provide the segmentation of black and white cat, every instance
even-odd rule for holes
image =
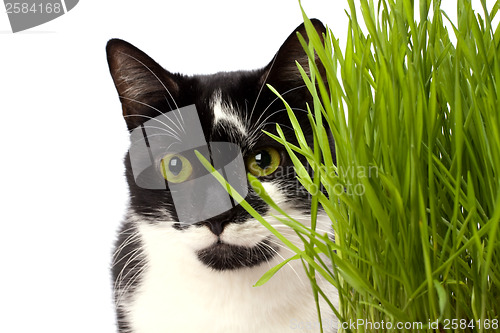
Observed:
[[[145,142],[151,163],[146,181],[134,174],[137,152],[130,150],[125,159],[126,175],[130,192],[129,207],[117,241],[113,270],[116,309],[120,333],[202,333],[213,332],[250,333],[319,332],[319,322],[310,284],[300,261],[292,261],[281,269],[273,278],[261,287],[252,286],[269,269],[294,254],[236,202],[229,209],[210,214],[212,207],[219,207],[219,201],[228,200],[220,191],[202,187],[178,187],[194,180],[203,169],[193,154],[152,151],[153,135],[146,135],[146,129],[164,126],[158,139],[201,137],[207,143],[228,143],[227,153],[235,146],[239,148],[234,156],[243,160],[243,173],[238,176],[247,202],[279,231],[300,247],[301,242],[295,233],[272,216],[277,214],[247,185],[246,171],[258,176],[269,195],[290,215],[305,224],[310,224],[310,199],[296,180],[291,161],[282,146],[261,131],[276,133],[276,123],[280,124],[289,141],[297,143],[284,105],[265,85],[270,84],[282,94],[293,109],[310,143],[312,139],[305,103],[312,103],[296,65],[296,60],[308,71],[308,60],[296,36],[297,31],[306,36],[304,25],[300,25],[287,39],[269,65],[256,71],[223,72],[212,75],[185,76],[168,72],[143,52],[125,41],[114,39],[107,44],[107,55],[110,71],[119,95],[126,123],[131,134],[143,133],[144,137],[132,143]],[[336,320],[330,309],[323,304],[322,311],[325,333],[336,332]],[[323,212],[318,215],[318,229],[324,232],[331,230],[331,222]],[[183,126],[185,120],[194,110],[200,124],[187,130]],[[336,291],[318,277],[318,283],[335,299]],[[320,35],[326,30],[320,21],[312,20]],[[178,195],[182,196],[183,213],[175,202]],[[182,216],[198,216],[186,224]],[[176,110],[175,117],[158,119]],[[158,187],[148,185],[158,182]]]

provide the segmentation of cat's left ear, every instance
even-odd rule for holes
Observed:
[[[262,80],[276,87],[292,88],[298,84],[303,84],[302,78],[296,64],[296,60],[302,66],[306,73],[310,73],[308,58],[298,38],[297,33],[301,34],[307,43],[309,40],[306,31],[305,25],[301,23],[295,30],[285,41],[269,65],[265,67]],[[316,30],[323,43],[323,34],[326,34],[326,28],[320,20],[311,18],[311,22]],[[316,63],[323,78],[325,75],[325,70],[316,56]]]
[[[176,74],[172,74],[165,70],[155,61],[145,53],[128,42],[118,39],[112,39],[107,44],[106,49],[109,68],[121,102],[124,115],[129,131],[138,126],[150,117],[158,116],[158,112],[153,106],[160,102],[175,106],[175,101],[178,97],[179,89],[178,83],[180,76]]]

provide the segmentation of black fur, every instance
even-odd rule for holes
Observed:
[[[275,251],[270,249],[270,243],[265,240],[251,248],[226,244],[215,244],[208,248],[202,250],[198,252],[198,257],[204,264],[213,269],[221,271],[255,266],[270,259],[275,255]]]

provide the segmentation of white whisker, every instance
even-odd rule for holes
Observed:
[[[249,119],[251,120],[252,118],[253,113],[256,107],[258,101],[265,85],[266,85],[268,77],[272,70],[274,65],[277,58],[277,56],[275,56],[272,61],[271,65],[266,75],[260,88],[257,96],[251,111]]]
[[[179,109],[177,104],[175,101],[175,100],[172,95],[168,89],[156,74],[145,64],[138,59],[126,53],[120,52],[122,54],[129,57],[129,58],[133,59],[145,67],[158,81],[169,95],[173,102],[177,110],[178,109]]]
[[[277,255],[284,261],[286,260],[282,255],[271,246],[269,244],[261,243],[259,243],[263,246],[265,246],[267,247]],[[304,286],[304,282],[302,280],[300,276],[291,264],[289,262],[285,265],[287,266],[292,270],[297,277],[301,284]]]

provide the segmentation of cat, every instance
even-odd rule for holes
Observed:
[[[130,194],[129,206],[118,236],[112,270],[118,331],[122,333],[190,333],[213,332],[250,333],[320,332],[317,311],[310,284],[300,260],[292,260],[261,287],[252,287],[267,270],[294,254],[242,207],[237,199],[228,197],[226,189],[207,180],[205,187],[193,184],[201,181],[204,169],[194,153],[193,146],[215,164],[220,158],[228,171],[225,177],[255,210],[295,244],[302,248],[300,239],[293,231],[270,214],[276,214],[247,183],[246,171],[256,175],[272,199],[299,222],[310,225],[310,196],[300,186],[293,171],[292,163],[283,146],[261,131],[276,133],[276,123],[280,125],[289,142],[298,144],[284,105],[266,85],[270,84],[284,96],[302,127],[307,140],[311,145],[313,140],[305,105],[312,105],[312,100],[297,68],[295,60],[308,72],[308,59],[297,37],[297,31],[308,40],[303,23],[286,40],[270,63],[262,69],[191,76],[171,73],[133,45],[118,39],[109,40],[106,49],[110,72],[119,95],[126,124],[131,134],[131,148],[125,158],[126,176]],[[327,333],[337,332],[337,321],[331,309],[322,301],[323,330]],[[331,232],[331,220],[320,210],[316,229]],[[332,299],[336,299],[337,291],[317,274],[318,283]],[[161,140],[174,140],[168,146],[190,143],[171,154]],[[318,20],[311,20],[320,36],[326,31],[324,25]]]

